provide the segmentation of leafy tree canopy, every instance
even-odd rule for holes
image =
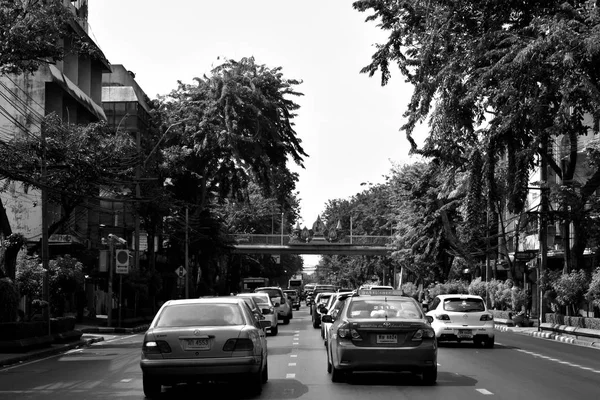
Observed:
[[[28,0],[30,1],[0,0],[0,48],[0,73],[24,73],[36,71],[40,65],[53,60],[63,59],[64,54],[63,50],[58,41],[67,34],[67,21],[73,17],[60,1]]]

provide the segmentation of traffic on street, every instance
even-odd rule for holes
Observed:
[[[440,343],[437,355],[437,382],[433,385],[426,385],[421,376],[410,372],[354,372],[342,382],[334,383],[327,371],[327,355],[320,329],[315,329],[307,307],[303,304],[287,325],[281,325],[277,336],[267,336],[268,360],[268,380],[259,395],[252,395],[245,384],[208,383],[188,385],[163,386],[160,398],[195,399],[323,399],[340,400],[363,399],[478,399],[490,396],[502,399],[528,398],[537,399],[596,398],[600,384],[600,353],[594,349],[507,332],[496,331],[495,348],[481,347],[469,342],[455,343]],[[143,381],[140,363],[144,333],[139,334],[107,335],[104,341],[65,353],[0,369],[0,399],[144,399]]]

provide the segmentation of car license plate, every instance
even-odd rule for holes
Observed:
[[[377,343],[382,344],[397,343],[397,335],[395,334],[378,334],[377,337]]]
[[[185,340],[186,346],[186,350],[209,350],[210,348],[209,339],[187,339]]]
[[[458,330],[458,335],[456,335],[460,338],[472,338],[472,331],[470,330]]]

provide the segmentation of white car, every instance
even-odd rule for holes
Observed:
[[[487,310],[486,304],[482,297],[474,295],[458,294],[437,295],[429,305],[426,315],[433,318],[431,325],[435,332],[438,341],[472,341],[478,346],[484,345],[489,348],[493,348],[495,339],[494,324],[493,314]]]
[[[283,320],[283,323],[287,325],[293,317],[293,312],[286,295],[280,287],[259,287],[254,290],[255,293],[266,293],[270,296],[271,301],[275,306],[279,319]]]
[[[343,307],[344,302],[347,298],[353,294],[353,292],[338,292],[333,295],[326,306],[327,310],[326,315],[330,315],[335,320]],[[321,321],[321,337],[323,338],[325,347],[327,347],[327,343],[329,336],[329,332],[332,322],[325,322]]]
[[[278,335],[278,315],[276,310],[267,293],[240,293],[236,296],[243,297],[248,297],[252,298],[257,304],[263,314],[264,317],[271,322],[271,326],[266,329],[272,336]]]

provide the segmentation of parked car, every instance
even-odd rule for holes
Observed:
[[[329,300],[335,293],[331,292],[322,292],[317,294],[314,302],[311,307],[312,309],[311,315],[312,317],[312,322],[313,328],[318,329],[321,324],[321,315],[327,312],[326,306]]]
[[[143,373],[143,388],[146,398],[155,398],[160,396],[163,385],[174,385],[180,383],[195,383],[201,381],[231,381],[237,384],[242,380],[252,394],[257,395],[261,393],[263,384],[268,380],[267,341],[263,329],[271,323],[267,320],[258,321],[243,299],[230,297],[176,300],[168,301],[161,307],[144,336],[140,365]]]
[[[490,348],[494,347],[495,338],[493,314],[487,310],[486,304],[482,297],[474,295],[456,294],[437,295],[429,305],[427,315],[432,317],[432,326],[435,332],[438,341],[473,341],[476,345],[483,346]]]
[[[267,293],[240,293],[236,295],[243,298],[250,298],[254,300],[257,304],[261,311],[265,319],[269,320],[271,324],[269,328],[267,328],[267,332],[274,336],[278,334],[278,317],[277,312],[270,298]]]
[[[255,293],[267,293],[271,299],[276,308],[279,319],[282,319],[284,324],[289,324],[289,321],[293,318],[293,314],[292,309],[290,305],[287,300],[287,297],[283,291],[280,287],[259,287],[254,290]]]
[[[341,382],[354,371],[410,371],[421,374],[423,383],[430,385],[435,384],[437,377],[437,343],[434,331],[430,325],[431,317],[426,317],[422,312],[421,307],[413,298],[401,295],[401,290],[383,295],[371,294],[376,292],[359,291],[346,299],[343,306],[337,316],[327,315],[322,316],[323,322],[332,323],[330,336],[327,345],[327,368],[333,382]]]
[[[296,289],[288,289],[283,291],[287,296],[290,301],[291,305],[295,310],[299,310],[300,306],[300,297]]]

